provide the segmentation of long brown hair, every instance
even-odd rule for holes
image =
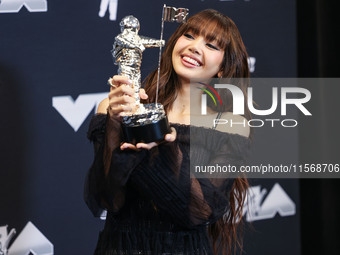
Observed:
[[[208,42],[216,40],[219,47],[224,50],[224,57],[221,65],[220,74],[224,78],[249,78],[248,57],[245,47],[240,34],[234,22],[228,17],[215,10],[208,9],[198,13],[188,19],[188,23],[181,24],[168,41],[162,56],[161,63],[158,101],[164,105],[166,112],[170,111],[175,100],[181,88],[181,84],[174,70],[172,63],[172,51],[179,37],[189,31],[195,35],[202,35]],[[244,204],[247,190],[249,186],[248,182],[246,178],[239,177],[235,179],[229,196],[230,209],[222,218],[213,224],[209,225],[208,231],[213,241],[213,247],[215,255],[222,250],[223,254],[230,253],[238,247],[242,249],[242,239],[240,238],[243,212],[242,208]],[[145,90],[149,97],[148,102],[155,102],[157,78],[157,69],[145,79]],[[212,109],[218,111],[232,111],[232,94],[226,90],[218,91],[222,99],[226,104],[221,108]],[[244,116],[249,120],[251,118],[247,103],[247,82],[239,82],[238,85],[243,92],[245,97],[245,112]]]

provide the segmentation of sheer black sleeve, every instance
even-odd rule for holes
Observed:
[[[214,223],[228,211],[229,207],[229,194],[234,180],[225,175],[219,177],[221,178],[198,178],[194,175],[190,175],[190,159],[194,161],[192,164],[206,165],[229,165],[239,166],[243,164],[250,145],[249,139],[238,135],[233,135],[209,129],[195,127],[190,128],[192,140],[190,139],[189,126],[180,125],[176,126],[178,137],[175,142],[165,144],[155,147],[131,175],[130,179],[132,183],[161,209],[167,213],[174,221],[187,228],[192,228],[204,224]]]
[[[95,216],[99,217],[104,209],[108,210],[112,213],[117,213],[125,203],[125,195],[126,183],[131,173],[141,161],[146,154],[145,151],[136,152],[131,150],[127,151],[120,151],[120,122],[116,120],[112,120],[107,116],[103,114],[97,114],[92,118],[88,132],[88,139],[94,143],[94,160],[88,172],[85,183],[84,194],[84,198],[89,208]]]

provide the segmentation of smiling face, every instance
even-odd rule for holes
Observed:
[[[217,75],[220,70],[224,55],[224,50],[221,49],[216,41],[209,41],[201,35],[195,34],[192,32],[186,32],[180,37],[178,39],[174,47],[172,54],[172,61],[173,67],[176,73],[181,80],[186,83],[190,81],[190,79],[204,79],[211,78]]]
[[[162,55],[160,67],[159,80],[157,70],[148,76],[145,82],[145,88],[150,101],[155,101],[156,97],[151,95],[156,95],[158,90],[158,99],[164,106],[167,111],[171,108],[173,103],[176,99],[179,92],[182,88],[183,82],[187,82],[192,78],[205,78],[208,80],[215,76],[226,78],[244,78],[249,77],[249,71],[247,59],[247,53],[240,34],[235,24],[230,18],[215,10],[208,9],[200,12],[190,17],[186,23],[181,24],[167,42]],[[222,89],[218,92],[221,96],[223,102],[229,102],[232,95],[228,90]],[[232,109],[232,103],[231,106],[227,105],[217,111],[226,111]],[[245,94],[247,83],[239,85]],[[210,46],[218,46],[219,51]]]

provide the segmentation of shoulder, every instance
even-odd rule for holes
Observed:
[[[97,111],[98,114],[103,113],[101,114],[105,114],[107,113],[107,109],[109,105],[109,100],[108,98],[104,98],[106,99],[102,100],[98,106]]]
[[[240,115],[234,115],[233,113],[229,112],[223,112],[217,124],[216,129],[216,130],[227,133],[236,134],[246,137],[249,137],[250,133],[250,128],[247,122],[248,122],[246,118]]]

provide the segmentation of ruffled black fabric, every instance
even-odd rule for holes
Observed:
[[[104,208],[108,212],[105,227],[100,236],[95,254],[212,254],[211,246],[207,234],[207,225],[212,224],[222,217],[229,209],[229,195],[234,179],[224,177],[215,179],[199,178],[190,173],[190,162],[203,165],[224,164],[240,165],[244,163],[250,144],[250,140],[242,136],[220,132],[207,128],[176,124],[171,124],[177,131],[177,138],[175,142],[162,144],[150,150],[132,151],[121,151],[118,147],[113,150],[108,175],[104,174],[103,158],[105,147],[105,129],[107,119],[105,115],[97,115],[92,118],[88,134],[88,138],[95,143],[95,159],[89,171],[85,188],[85,200],[94,215],[99,216]]]

